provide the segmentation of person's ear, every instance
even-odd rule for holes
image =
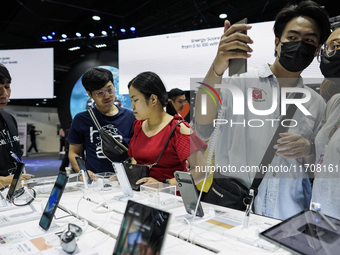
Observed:
[[[275,44],[275,55],[277,56],[279,44],[280,44],[280,39],[276,37],[274,42]]]
[[[88,91],[86,91],[90,98],[93,99],[92,93]]]
[[[174,105],[175,102],[171,99],[168,100]]]
[[[321,43],[317,48],[315,52],[314,58],[316,56],[317,56],[320,51],[320,50],[322,46]]]
[[[156,105],[158,101],[158,99],[157,95],[153,94],[151,94],[149,101],[150,101],[152,106]]]

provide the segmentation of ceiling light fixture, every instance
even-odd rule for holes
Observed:
[[[223,19],[227,18],[227,14],[223,13],[219,15],[220,20],[221,19]]]
[[[47,38],[51,40],[54,38],[50,35],[48,35]]]
[[[95,36],[94,33],[90,32],[92,33],[89,33],[90,38],[91,37],[94,37]]]
[[[46,36],[42,36],[43,41],[44,40],[47,40],[47,37]]]
[[[98,44],[94,46],[97,48],[103,48],[108,46],[105,44]]]
[[[81,37],[81,33],[77,32],[76,31],[76,36],[79,37]]]
[[[79,50],[81,48],[78,46],[74,46],[76,47],[72,47],[67,50],[71,51]]]
[[[107,35],[107,32],[104,30],[100,33],[105,36]]]
[[[100,16],[96,15],[93,15],[92,18],[93,20],[97,21],[101,20]]]
[[[66,37],[67,39],[67,35],[66,34],[62,34],[61,37],[65,39]]]
[[[136,29],[135,27],[130,27],[130,29],[133,33],[137,30]]]
[[[127,31],[123,28],[122,28],[119,30],[123,33],[125,33]]]

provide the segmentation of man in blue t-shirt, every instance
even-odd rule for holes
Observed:
[[[95,102],[95,106],[93,111],[99,123],[104,130],[112,134],[117,140],[121,142],[127,147],[133,134],[133,124],[135,117],[131,111],[114,105],[115,97],[115,88],[113,82],[113,75],[109,70],[101,68],[92,68],[83,75],[82,82],[88,94]],[[74,157],[82,155],[84,149],[86,152],[86,167],[92,179],[93,173],[108,172],[112,172],[113,168],[111,163],[104,155],[101,149],[101,140],[97,128],[87,110],[76,115],[73,120],[67,139],[69,143],[69,159],[73,169],[78,172],[80,170]]]

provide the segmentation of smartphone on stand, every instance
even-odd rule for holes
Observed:
[[[62,195],[68,180],[68,176],[64,173],[59,173],[47,203],[40,220],[39,225],[41,227],[45,230],[48,230],[50,226]]]
[[[239,59],[230,59],[229,62],[229,76],[242,73],[247,72],[247,59],[243,59],[237,58]],[[247,24],[247,18],[245,18],[234,24]],[[245,34],[247,34],[247,30],[243,30],[241,31],[237,31],[237,32]],[[244,52],[245,51],[239,50],[238,49],[234,51],[240,52]]]
[[[12,199],[12,198],[15,191],[16,190],[20,180],[22,173],[23,173],[25,164],[24,163],[16,162],[17,165],[16,170],[13,177],[9,190],[7,194],[6,199],[10,204]]]
[[[184,205],[186,210],[188,214],[192,214],[195,210],[197,203],[199,203],[198,208],[196,214],[196,216],[203,217],[204,215],[203,209],[200,202],[198,200],[198,192],[195,186],[191,173],[187,172],[177,171],[174,174],[179,190],[181,194]]]
[[[88,184],[92,184],[92,181],[88,172],[86,168],[84,160],[81,158],[83,157],[77,156],[75,158],[79,167],[79,169],[84,171],[85,175],[87,180],[83,180],[85,181],[83,182],[87,181]]]

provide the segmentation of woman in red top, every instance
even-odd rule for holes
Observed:
[[[130,141],[128,155],[133,158],[132,163],[143,164],[152,164],[156,162],[169,136],[172,129],[181,118],[177,113],[171,104],[167,105],[168,101],[167,93],[164,84],[158,75],[152,72],[145,72],[138,75],[128,83],[130,97],[132,101],[131,107],[137,120],[134,123],[134,134]],[[186,122],[178,125],[173,133],[165,150],[157,165],[153,166],[150,171],[150,177],[146,177],[139,180],[136,184],[143,183],[163,182],[175,185],[176,183],[174,176],[174,171],[187,171],[187,161],[193,170],[188,171],[193,175],[195,183],[199,182],[205,177],[205,173],[200,171],[195,172],[195,166],[206,166],[206,161],[205,150],[207,146],[190,127]],[[167,112],[163,111],[165,106],[167,106]]]

